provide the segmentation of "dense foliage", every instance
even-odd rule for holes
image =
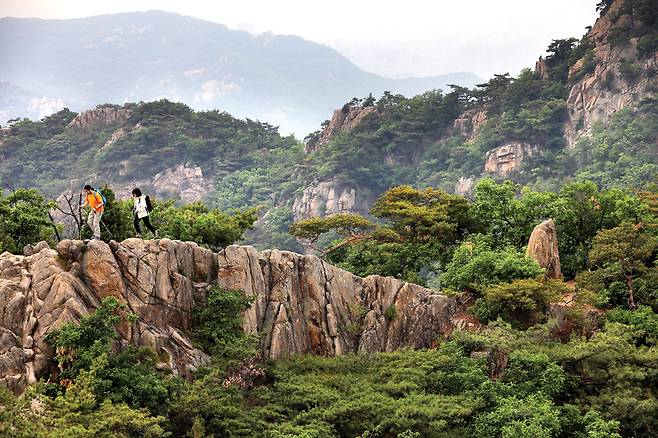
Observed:
[[[47,211],[51,206],[40,193],[32,189],[17,189],[6,196],[0,191],[0,253],[7,251],[14,253],[22,253],[24,246],[42,240],[54,240],[52,224],[47,215]]]
[[[91,130],[67,127],[76,114],[65,110],[36,122],[25,120],[14,123],[0,146],[0,177],[5,184],[46,189],[53,195],[69,186],[60,176],[83,177],[96,173],[114,188],[184,163],[198,165],[213,184],[203,204],[180,205],[156,201],[152,218],[162,237],[194,241],[217,250],[241,238],[263,213],[251,236],[264,245],[297,248],[295,237],[313,243],[327,260],[360,275],[383,274],[417,282],[463,297],[474,326],[435,340],[437,348],[339,357],[299,357],[273,362],[262,361],[254,337],[243,334],[241,314],[252,302],[237,291],[212,290],[205,306],[196,310],[190,336],[213,360],[188,383],[156,368],[163,359],[147,349],[112,350],[118,325],[135,318],[115,299],[109,299],[77,324],[66,324],[48,336],[57,370],[19,399],[0,389],[0,435],[23,437],[90,436],[370,437],[652,437],[658,429],[658,148],[658,106],[654,97],[616,113],[608,125],[596,125],[571,148],[565,147],[566,98],[569,86],[595,69],[594,43],[587,38],[552,41],[542,71],[523,70],[517,77],[499,75],[471,90],[456,86],[448,93],[433,91],[411,98],[392,94],[351,100],[342,111],[369,111],[357,128],[337,134],[314,153],[302,155],[302,144],[264,123],[236,120],[224,112],[194,112],[184,105],[165,101],[111,107],[130,110],[128,121],[102,124]],[[55,232],[47,217],[48,202],[37,191],[18,188],[0,196],[0,251],[20,252],[23,245],[43,239],[52,240]],[[352,213],[293,223],[292,202],[305,185],[328,179],[380,194],[367,217]],[[509,182],[480,177],[470,198],[447,193],[462,176],[482,177],[482,164],[491,148],[515,141],[536,145],[542,150],[508,175]],[[633,37],[638,55],[645,60],[657,49],[655,0],[633,1],[633,26],[618,25],[608,36],[619,47]],[[532,228],[549,217],[556,223],[563,279],[546,279],[543,269],[525,253]],[[110,186],[102,187],[109,202],[102,237],[120,239],[131,236],[131,202],[116,200]],[[624,60],[608,82],[634,84],[649,73]],[[602,0],[597,8],[609,14],[612,0]],[[396,319],[394,305],[383,313],[388,322]],[[486,121],[473,130],[473,119],[485,115]]]
[[[241,314],[252,302],[237,291],[212,290],[205,306],[195,311],[191,334],[197,345],[212,355],[211,364],[188,383],[155,368],[160,359],[150,351],[130,348],[117,354],[110,347],[118,324],[135,318],[114,298],[106,299],[98,310],[77,324],[66,324],[47,337],[55,352],[59,371],[50,376],[50,383],[37,385],[20,399],[2,393],[2,430],[16,436],[90,436],[175,436],[366,437],[473,436],[500,437],[650,437],[658,426],[658,394],[656,386],[658,363],[658,281],[655,192],[633,194],[616,189],[600,190],[590,183],[571,183],[558,193],[545,193],[484,179],[478,186],[474,202],[436,189],[415,189],[406,185],[390,190],[375,203],[372,221],[354,215],[311,221],[294,229],[310,238],[334,230],[347,242],[326,254],[380,274],[384,268],[401,275],[423,277],[427,262],[435,272],[429,282],[471,299],[470,313],[483,324],[478,330],[454,331],[448,338],[436,339],[436,349],[335,357],[301,357],[269,363],[259,357],[256,338],[243,333]],[[555,215],[559,235],[566,234],[565,253],[585,251],[585,265],[579,265],[576,286],[544,278],[543,270],[523,253],[529,231],[548,214]],[[156,205],[157,214],[178,208],[166,203]],[[208,210],[192,205],[195,214],[208,214]],[[565,229],[586,220],[587,226]],[[368,257],[372,264],[356,264]]]
[[[333,263],[362,276],[373,274],[393,276],[421,283],[437,285],[436,276],[444,272],[439,286],[461,290],[476,291],[475,283],[481,288],[503,281],[533,277],[539,274],[538,267],[523,256],[533,228],[545,219],[552,218],[556,224],[562,271],[569,280],[590,266],[593,244],[598,233],[627,223],[641,224],[653,233],[657,229],[658,219],[653,201],[656,192],[651,190],[640,193],[633,193],[620,189],[599,189],[595,183],[586,181],[565,184],[558,193],[533,190],[508,181],[499,184],[491,179],[483,179],[475,187],[474,201],[433,188],[417,189],[407,186],[395,187],[384,193],[374,204],[371,213],[377,224],[364,217],[354,214],[315,218],[295,223],[290,231],[297,237],[322,243],[324,235],[334,239],[324,251],[324,256]],[[653,260],[650,253],[647,260]]]

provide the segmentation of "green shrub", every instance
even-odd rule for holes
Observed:
[[[499,249],[494,250],[488,238],[484,236],[473,236],[464,242],[456,249],[441,278],[442,285],[449,288],[480,293],[486,288],[501,283],[506,283],[517,279],[532,278],[544,272],[535,261],[527,257],[519,251],[513,248]]]
[[[605,314],[606,319],[611,322],[621,323],[629,326],[633,328],[638,336],[638,343],[651,346],[658,344],[658,315],[649,306],[641,305],[636,310],[632,311],[620,308],[616,308],[612,309]]]
[[[232,357],[237,350],[252,344],[251,339],[245,335],[242,329],[243,318],[242,313],[250,307],[254,297],[246,297],[241,291],[228,291],[216,288],[208,294],[206,306],[195,309],[193,321],[193,333],[195,341],[201,349],[210,354],[220,357]]]
[[[483,294],[484,299],[492,310],[493,316],[501,316],[504,320],[517,322],[524,326],[534,324],[546,318],[546,314],[550,304],[556,301],[570,290],[565,284],[559,281],[536,279],[518,279],[508,283],[500,283],[494,286],[484,289]]]
[[[387,307],[384,313],[384,315],[387,321],[394,321],[397,317],[397,310],[395,305],[391,303],[391,305]]]
[[[37,190],[18,189],[5,196],[2,190],[0,190],[0,253],[7,251],[17,254],[22,254],[24,246],[43,240],[52,242],[55,238],[51,223],[47,215],[48,208],[52,208],[52,203],[47,202]]]
[[[126,306],[113,297],[107,297],[102,301],[101,306],[92,313],[82,318],[79,324],[73,323],[66,323],[58,329],[50,332],[46,337],[46,341],[55,351],[55,360],[58,364],[61,371],[59,375],[59,379],[75,379],[81,370],[88,370],[96,358],[102,355],[109,355],[111,342],[118,337],[116,326],[121,320],[121,313],[126,311]]]
[[[639,79],[641,74],[641,70],[639,66],[629,61],[622,61],[619,65],[619,70],[622,77],[625,81],[631,85],[635,84]]]

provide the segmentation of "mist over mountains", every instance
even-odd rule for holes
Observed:
[[[0,18],[0,124],[14,117],[39,118],[65,106],[78,111],[103,103],[147,101],[163,98],[183,102],[199,110],[219,108],[239,117],[248,117],[280,126],[283,132],[295,132],[299,137],[317,129],[334,109],[353,97],[389,91],[409,96],[431,89],[446,88],[450,82],[468,87],[482,81],[473,73],[456,73],[424,78],[392,79],[364,71],[333,49],[298,37],[267,34],[254,35],[243,31],[232,30],[223,25],[172,13],[149,11],[64,20]]]

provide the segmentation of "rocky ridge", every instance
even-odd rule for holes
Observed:
[[[330,265],[316,257],[275,250],[259,252],[248,246],[231,246],[216,254],[193,243],[167,240],[128,239],[122,242],[81,241],[63,240],[54,251],[44,243],[27,248],[24,256],[3,253],[0,257],[0,384],[18,393],[53,370],[52,351],[44,339],[50,331],[69,321],[76,321],[98,307],[103,298],[112,296],[124,303],[139,318],[134,322],[119,325],[120,340],[114,346],[120,350],[130,344],[151,347],[161,360],[157,367],[185,376],[209,360],[206,354],[195,348],[190,336],[193,308],[204,305],[208,293],[214,286],[239,290],[254,298],[253,306],[245,313],[244,330],[261,336],[263,357],[275,359],[305,353],[329,355],[357,352],[370,353],[393,350],[404,346],[427,347],[457,326],[468,326],[473,323],[461,313],[462,307],[458,300],[419,286],[391,278],[373,276],[362,278]]]
[[[93,109],[78,114],[67,126],[67,128],[88,130],[118,122],[123,123],[130,117],[131,111],[127,109],[113,106],[105,106],[101,105]]]

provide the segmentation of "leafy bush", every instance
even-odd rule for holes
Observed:
[[[54,234],[51,223],[47,215],[47,211],[53,205],[44,199],[42,195],[35,190],[19,189],[5,196],[0,190],[0,253],[7,251],[17,254],[22,254],[24,246],[41,240],[54,241]]]
[[[201,203],[192,204],[179,208],[170,203],[155,211],[154,218],[161,236],[177,240],[192,241],[216,251],[220,250],[242,238],[245,231],[251,228],[257,219],[257,208],[240,211],[236,211],[232,216],[215,209],[210,210]]]
[[[535,279],[518,279],[508,283],[501,283],[483,290],[483,298],[491,309],[489,319],[499,316],[508,321],[516,321],[525,326],[531,325],[541,321],[545,316],[550,304],[558,300],[564,294],[570,290],[563,282]]]
[[[640,67],[631,62],[624,61],[619,64],[619,70],[622,77],[625,81],[632,85],[636,83],[639,80],[641,73]]]
[[[251,341],[244,333],[242,329],[243,318],[242,313],[250,307],[253,301],[253,297],[246,297],[241,291],[226,291],[215,287],[207,296],[207,302],[205,306],[194,310],[193,331],[194,337],[200,348],[210,354],[221,357],[233,357],[238,347],[248,345]]]
[[[527,257],[519,251],[512,248],[497,250],[492,249],[491,240],[484,236],[475,236],[465,241],[456,249],[441,278],[442,286],[462,291],[468,291],[481,293],[488,287],[501,283],[507,283],[519,279],[533,278],[544,272],[535,261]]]
[[[117,338],[116,325],[123,320],[134,321],[134,316],[126,311],[126,306],[120,303],[113,296],[103,299],[100,307],[81,320],[79,324],[67,323],[57,330],[51,331],[45,339],[56,351],[55,359],[59,365],[60,372],[56,379],[65,388],[73,382],[79,381],[82,374],[86,375],[88,390],[99,403],[106,401],[116,404],[124,404],[136,409],[145,408],[155,415],[167,413],[171,401],[181,389],[182,382],[179,378],[158,373],[155,368],[155,355],[151,350],[130,348],[116,355],[111,352],[111,342]]]
[[[611,305],[622,306],[635,309],[637,302],[642,302],[658,310],[658,296],[656,292],[658,284],[658,269],[655,264],[656,258],[655,250],[658,246],[658,240],[646,232],[641,224],[635,225],[625,223],[617,227],[599,232],[594,239],[589,255],[590,271],[580,273],[577,278],[578,287],[594,291],[597,295],[600,306]]]
[[[46,341],[54,349],[56,354],[55,359],[61,371],[59,375],[59,379],[74,379],[83,370],[88,370],[96,358],[110,353],[111,342],[118,337],[115,327],[121,320],[121,312],[125,312],[126,306],[113,297],[107,297],[102,301],[101,306],[92,313],[81,319],[79,324],[67,323],[56,330],[51,331],[46,337]]]
[[[632,311],[620,308],[614,308],[607,312],[605,316],[608,321],[624,324],[633,327],[634,331],[638,335],[638,343],[645,345],[654,346],[658,344],[658,315],[648,306],[640,305],[636,310]]]

